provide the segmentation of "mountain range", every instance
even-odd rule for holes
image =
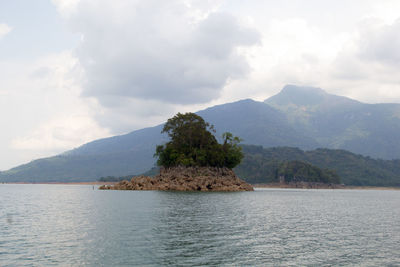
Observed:
[[[367,104],[345,97],[329,94],[319,88],[286,85],[278,94],[260,102],[248,99],[216,106],[197,112],[203,118],[215,126],[218,137],[226,130],[242,138],[244,144],[258,145],[265,147],[295,147],[305,150],[310,150],[318,148],[341,149],[366,156],[388,160],[400,158],[400,104]],[[156,145],[167,141],[166,136],[161,134],[162,124],[154,127],[141,129],[127,134],[93,141],[77,148],[56,156],[36,160],[0,173],[0,182],[22,181],[27,182],[54,182],[59,181],[70,182],[95,180],[103,176],[121,176],[145,172],[154,166],[155,160],[153,156]]]

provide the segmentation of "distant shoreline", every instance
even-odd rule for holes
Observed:
[[[334,189],[357,190],[400,190],[400,187],[392,187],[370,186],[351,186],[329,187],[326,185],[322,186],[308,187],[297,187],[293,185],[274,183],[270,183],[268,184],[251,184],[255,188],[264,188],[297,189]],[[21,182],[10,182],[0,183],[0,184],[22,184],[33,185],[35,184],[52,185],[99,185],[97,186],[106,185],[114,185],[119,182],[104,182],[94,181],[92,182],[39,182],[35,183]]]
[[[251,184],[256,188],[271,188],[292,189],[335,189],[356,190],[400,190],[400,187],[392,187],[372,186],[348,186],[344,185],[344,186],[337,185],[337,187],[329,187],[329,185],[318,185],[314,187],[301,187],[293,185],[287,184],[271,183],[267,183],[269,184]]]
[[[118,182],[104,182],[94,181],[92,182],[37,182],[33,183],[27,182],[8,182],[0,183],[1,184],[27,184],[31,185],[38,184],[53,185],[51,184],[58,185],[113,185],[117,183]]]

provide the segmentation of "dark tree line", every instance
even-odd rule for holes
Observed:
[[[340,182],[347,185],[366,186],[391,186],[400,187],[400,160],[387,160],[375,159],[352,153],[344,150],[326,149],[317,149],[308,151],[304,151],[298,148],[288,147],[283,147],[263,148],[262,146],[246,145],[242,145],[243,152],[245,156],[240,165],[235,168],[236,174],[247,182],[254,183],[265,183],[276,182],[276,171],[280,168],[282,163],[296,161],[300,161],[311,165],[317,167],[326,173],[330,173],[333,169],[340,178]]]
[[[325,169],[321,169],[317,167],[302,161],[295,160],[295,161],[284,162],[280,163],[278,167],[275,170],[275,180],[278,181],[280,177],[283,177],[285,182],[300,182],[298,181],[311,182],[327,183],[340,184],[340,178],[334,170]]]

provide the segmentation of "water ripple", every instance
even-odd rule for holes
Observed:
[[[221,266],[335,266],[339,265],[374,266],[400,266],[400,208],[400,191],[314,190],[258,190],[254,192],[228,193],[103,191],[93,190],[91,186],[51,185],[0,185],[0,266]]]

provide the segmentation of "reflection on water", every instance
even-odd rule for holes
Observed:
[[[92,190],[92,186],[50,185],[0,185],[0,266],[49,266],[53,265],[118,266],[142,266],[243,265],[258,266],[273,265],[278,266],[317,265],[357,265],[370,266],[395,265],[399,263],[400,225],[400,191],[300,190],[262,190],[234,193],[106,191]]]

